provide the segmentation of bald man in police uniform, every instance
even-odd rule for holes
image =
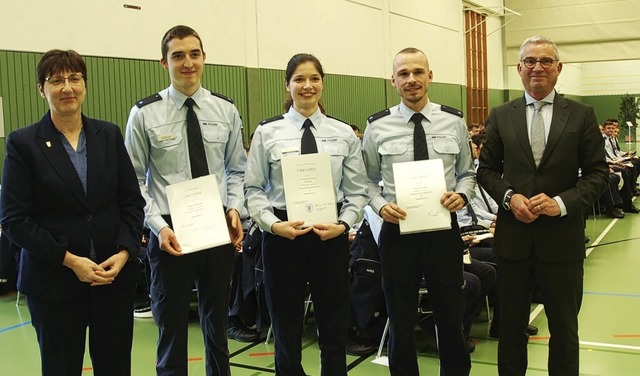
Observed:
[[[435,322],[437,327],[441,374],[452,375],[468,375],[471,367],[469,353],[462,329],[462,320],[464,307],[462,286],[463,282],[462,254],[465,247],[461,239],[455,215],[474,196],[475,174],[466,125],[460,111],[428,101],[428,88],[433,76],[426,55],[418,49],[406,48],[396,55],[393,62],[392,84],[402,99],[400,104],[369,117],[363,144],[363,150],[369,183],[370,205],[384,220],[379,239],[383,276],[383,283],[391,325],[388,350],[391,375],[419,375],[413,331],[417,320],[417,293],[421,277],[425,278],[434,309]],[[392,163],[414,161],[414,133],[421,127],[425,135],[429,159],[443,160],[447,190],[440,199],[441,205],[451,213],[451,229],[401,235],[398,223],[406,217],[406,213],[396,202]],[[378,186],[380,181],[384,182],[383,191]],[[413,126],[416,115],[419,126]]]

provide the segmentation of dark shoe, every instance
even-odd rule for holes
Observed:
[[[616,218],[620,219],[624,218],[624,214],[620,209],[616,208],[611,211],[608,212],[607,215],[610,218]]]
[[[356,343],[347,344],[346,350],[347,354],[354,356],[368,356],[373,354],[377,352],[378,347],[373,345],[362,344]]]
[[[628,206],[622,208],[625,213],[633,213],[635,214],[640,213],[640,209],[639,209],[633,205]]]
[[[469,339],[468,341],[467,339],[467,346],[470,354],[474,352],[476,347],[474,342],[473,341]]]
[[[585,235],[584,239],[584,243],[587,244],[590,242],[590,237],[589,237]]]
[[[229,339],[233,339],[239,342],[255,342],[259,340],[259,335],[256,330],[245,327],[242,323],[238,322],[231,322],[234,320],[229,320],[227,332]]]
[[[134,308],[134,317],[141,318],[151,318],[153,317],[150,300]]]
[[[537,327],[530,325],[528,325],[526,329],[526,333],[530,336],[536,335],[538,332],[539,331]]]

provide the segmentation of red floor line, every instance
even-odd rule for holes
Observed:
[[[201,357],[197,357],[193,358],[188,358],[189,363],[190,362],[197,361],[201,361],[204,359]]]
[[[270,356],[272,356],[274,355],[274,352],[264,352],[260,353],[250,353],[249,356],[250,357]]]
[[[615,338],[640,338],[640,334],[616,334],[612,336]]]
[[[530,337],[529,340],[532,341],[549,340],[550,338],[550,336],[533,336],[535,337]]]

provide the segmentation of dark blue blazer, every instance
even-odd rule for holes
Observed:
[[[65,300],[86,292],[90,285],[79,281],[73,270],[62,265],[66,250],[79,256],[88,257],[92,239],[99,264],[123,248],[136,256],[140,245],[145,203],[141,195],[133,167],[125,149],[120,129],[114,124],[82,116],[86,138],[87,158],[87,194],[83,189],[81,181],[64,148],[48,112],[39,122],[13,132],[8,136],[0,199],[2,230],[11,240],[22,248],[19,270],[18,287],[21,292],[49,300]],[[121,283],[117,276],[114,285]]]

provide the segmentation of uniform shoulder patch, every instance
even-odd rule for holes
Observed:
[[[368,120],[369,123],[371,123],[376,120],[386,116],[390,114],[390,110],[389,109],[385,109],[385,110],[375,113],[369,116],[367,120]]]
[[[462,118],[463,117],[463,113],[462,111],[452,107],[444,106],[446,105],[441,105],[441,107],[442,111],[455,115]]]
[[[348,125],[350,124],[342,120],[332,116],[324,114],[327,116],[327,117],[332,119],[343,123]]]
[[[259,123],[259,125],[264,125],[268,123],[283,119],[284,119],[284,116],[282,115],[278,115],[278,116],[267,119],[264,120]]]
[[[157,101],[162,100],[162,98],[159,93],[155,94],[140,100],[136,102],[136,107],[141,108],[147,105]]]
[[[233,104],[234,104],[234,100],[231,98],[226,96],[219,93],[218,93],[211,91],[211,93],[212,95],[225,100]]]

